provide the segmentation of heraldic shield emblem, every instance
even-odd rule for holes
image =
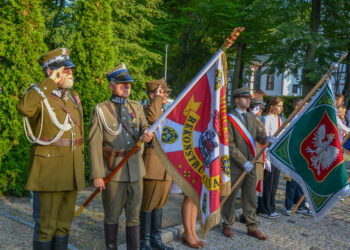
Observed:
[[[219,136],[218,135],[219,123],[218,118],[219,120],[219,114],[216,109],[213,114],[208,125],[208,127],[201,135],[199,140],[199,144],[200,150],[204,159],[204,166],[207,168],[211,167],[210,166],[212,161],[213,161],[218,157],[213,157],[214,155],[218,155],[214,153],[215,149],[218,149],[219,143],[218,145],[218,140]]]
[[[328,113],[325,111],[321,120],[311,132],[304,140],[301,144],[300,151],[303,156],[307,162],[309,168],[313,173],[314,176],[317,181],[323,181],[329,174],[329,173],[341,163],[343,162],[343,156],[340,152],[340,141],[338,136],[336,136],[338,132],[336,127],[329,117]]]

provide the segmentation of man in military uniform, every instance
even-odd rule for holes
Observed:
[[[142,201],[140,217],[141,227],[141,249],[164,249],[168,250],[173,249],[163,244],[161,239],[162,221],[162,208],[167,201],[172,182],[171,176],[164,169],[161,162],[151,144],[146,144],[143,157],[145,165],[146,171],[143,182],[143,187],[144,191]],[[168,94],[171,90],[163,79],[146,82],[146,87],[150,102],[145,108],[145,112],[146,118],[150,125],[154,123],[163,113],[163,105],[167,103]]]
[[[142,105],[135,101],[126,99],[130,96],[132,77],[123,63],[106,74],[112,94],[110,100],[97,104],[90,119],[88,143],[89,148],[90,170],[91,177],[94,181],[94,185],[102,191],[102,199],[105,215],[104,223],[105,235],[105,241],[107,249],[117,249],[117,239],[119,218],[124,207],[126,218],[126,227],[127,249],[140,249],[140,229],[139,216],[142,197],[142,178],[145,173],[141,150],[132,155],[127,162],[111,180],[106,186],[103,178],[109,175],[111,171],[128,153],[136,144],[141,135],[142,140],[149,143],[153,138],[153,133],[147,133],[148,122],[145,117]]]
[[[223,234],[231,239],[233,235],[231,228],[234,222],[235,200],[239,189],[241,189],[241,193],[245,193],[241,197],[243,200],[243,209],[246,219],[246,223],[248,230],[247,234],[260,240],[264,240],[268,239],[258,230],[258,224],[255,217],[256,203],[256,170],[251,161],[257,153],[254,146],[256,140],[261,144],[265,144],[266,140],[268,139],[264,130],[258,123],[254,114],[246,112],[250,104],[250,93],[248,88],[244,87],[234,91],[232,95],[234,99],[236,107],[231,114],[228,114],[228,124],[229,146],[230,158],[231,180],[233,186],[244,171],[248,172],[244,179],[240,183],[233,193],[229,197],[223,206],[222,212],[223,226]]]
[[[78,95],[71,89],[74,84],[74,79],[72,70],[76,67],[69,58],[70,51],[64,48],[53,50],[42,56],[39,60],[47,78],[39,84],[32,84],[17,105],[18,110],[24,117],[26,136],[32,144],[29,176],[25,189],[33,191],[33,215],[35,222],[33,249],[67,249],[68,237],[74,213],[77,191],[85,186],[84,179],[83,146],[83,112]]]

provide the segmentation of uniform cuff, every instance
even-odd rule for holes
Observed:
[[[164,97],[160,95],[155,95],[155,97],[151,100],[151,104],[156,105],[162,105],[163,103]]]

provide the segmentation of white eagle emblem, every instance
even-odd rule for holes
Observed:
[[[68,55],[66,49],[67,48],[62,48],[62,55]]]
[[[317,170],[317,175],[321,175],[320,169],[324,170],[328,169],[337,158],[339,154],[339,150],[337,147],[330,145],[333,140],[335,136],[335,135],[331,133],[326,135],[326,129],[324,124],[317,129],[317,130],[314,134],[313,143],[315,150],[311,149],[309,145],[306,149],[308,153],[312,154],[311,159],[312,164],[313,168]]]

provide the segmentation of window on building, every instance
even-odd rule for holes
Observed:
[[[254,76],[254,88],[255,90],[259,90],[261,89],[260,85],[261,75],[261,67],[259,67],[256,71],[255,69]]]
[[[293,85],[292,88],[292,93],[294,94],[298,94],[298,85]]]
[[[274,75],[273,73],[269,73],[267,76],[266,90],[274,90]]]

